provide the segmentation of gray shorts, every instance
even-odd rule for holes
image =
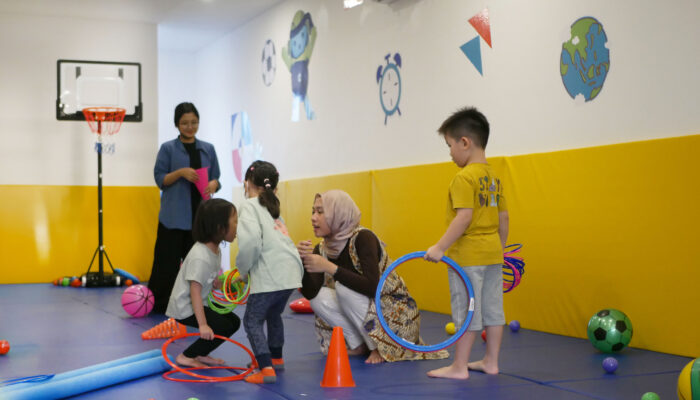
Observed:
[[[471,266],[462,268],[471,282],[474,292],[474,314],[468,331],[480,331],[486,326],[494,326],[506,324],[503,308],[503,276],[501,263],[484,266]],[[452,316],[456,328],[458,331],[466,319],[470,307],[466,287],[457,273],[451,267],[448,271],[449,287],[450,287]]]

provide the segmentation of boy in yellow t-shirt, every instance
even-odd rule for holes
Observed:
[[[465,108],[456,112],[443,122],[438,131],[446,140],[453,162],[461,169],[453,179],[449,188],[447,216],[448,228],[438,242],[427,250],[425,259],[437,263],[445,254],[462,267],[472,283],[475,301],[473,319],[465,335],[456,342],[455,355],[452,365],[429,371],[427,376],[443,378],[464,379],[469,378],[469,369],[481,371],[490,374],[498,374],[498,358],[505,320],[503,309],[502,274],[503,252],[508,232],[508,214],[501,181],[486,162],[485,149],[489,134],[489,124],[485,116],[474,108]],[[458,329],[465,321],[469,305],[466,290],[457,273],[450,269],[449,274],[453,322]],[[472,345],[484,325],[488,337],[486,354],[482,360],[469,363],[469,357]]]

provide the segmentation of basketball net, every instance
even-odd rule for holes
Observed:
[[[115,144],[112,136],[119,131],[125,116],[126,110],[121,108],[113,107],[89,107],[82,110],[88,124],[92,132],[97,135],[97,140],[95,144],[95,151],[99,153],[108,154],[113,154],[115,151]]]

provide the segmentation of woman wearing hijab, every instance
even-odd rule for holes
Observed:
[[[311,241],[299,242],[298,247],[305,269],[302,281],[302,294],[308,299],[315,314],[315,328],[322,352],[327,353],[332,333],[332,327],[341,325],[348,348],[348,355],[370,354],[365,362],[371,364],[392,361],[447,358],[448,354],[445,350],[432,353],[419,353],[403,348],[392,340],[383,330],[378,319],[374,302],[377,285],[382,274],[390,264],[384,245],[372,231],[360,226],[360,210],[346,191],[332,190],[315,196],[311,221],[315,236],[324,238],[319,245],[312,247]],[[423,343],[419,336],[420,317],[419,311],[404,282],[396,273],[392,272],[386,280],[382,290],[381,305],[387,324],[398,335],[409,341]]]

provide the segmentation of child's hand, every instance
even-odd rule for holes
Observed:
[[[313,248],[312,244],[310,240],[306,240],[298,243],[297,248],[301,258],[302,256],[302,259],[305,255],[314,253],[313,252]]]
[[[219,290],[223,287],[223,280],[217,277],[213,282],[212,285],[214,289]]]
[[[207,325],[201,325],[199,326],[200,336],[201,338],[206,340],[210,340],[214,339],[214,333],[212,329]]]
[[[441,260],[444,254],[444,251],[443,251],[436,246],[434,245],[429,248],[423,258],[428,261],[436,263]]]

